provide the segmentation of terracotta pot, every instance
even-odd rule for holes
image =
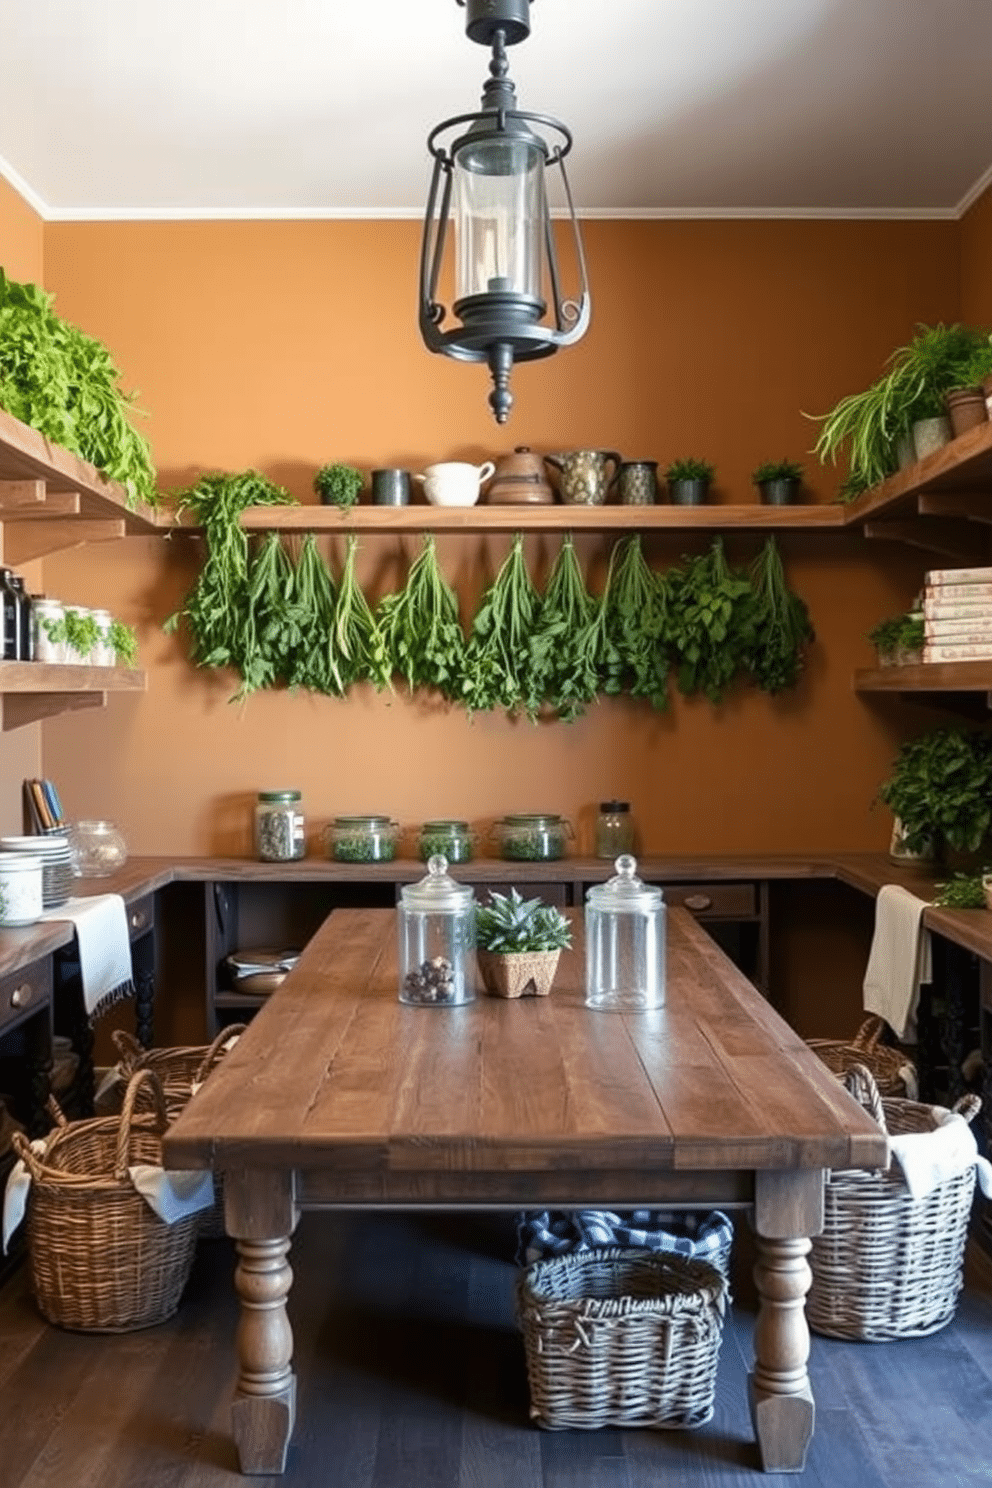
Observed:
[[[952,390],[945,395],[945,401],[955,437],[988,421],[988,416],[984,393],[979,386]]]
[[[502,953],[478,950],[477,959],[484,986],[491,995],[507,998],[518,998],[525,995],[547,996],[550,992],[560,957],[560,950]]]

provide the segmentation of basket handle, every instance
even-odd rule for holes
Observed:
[[[982,1109],[982,1099],[971,1092],[960,1098],[952,1108],[954,1113],[963,1116],[966,1122],[970,1124]]]
[[[868,1067],[858,1062],[850,1066],[845,1075],[845,1085],[849,1092],[880,1126],[883,1133],[887,1133],[887,1128],[882,1100],[874,1076]]]
[[[11,1143],[13,1150],[17,1156],[25,1165],[34,1180],[41,1180],[44,1176],[44,1165],[37,1154],[33,1149],[30,1141],[22,1132],[16,1131],[12,1134]]]
[[[218,1060],[227,1043],[233,1038],[238,1038],[246,1029],[247,1025],[243,1023],[236,1023],[226,1027],[219,1032],[207,1050],[193,1077],[193,1083],[198,1085],[205,1080]]]
[[[114,1177],[120,1181],[125,1178],[129,1164],[131,1126],[140,1090],[147,1085],[153,1098],[157,1135],[164,1133],[169,1123],[161,1083],[153,1070],[142,1069],[135,1072],[129,1080],[125,1094],[118,1129],[114,1170]]]
[[[68,1125],[68,1121],[54,1096],[50,1094],[47,1098],[45,1108],[56,1127],[63,1128]]]
[[[863,1021],[852,1042],[852,1048],[858,1051],[870,1054],[875,1051],[887,1027],[885,1020],[878,1015],[872,1014]]]
[[[124,1029],[114,1029],[111,1034],[111,1038],[123,1063],[127,1066],[133,1067],[144,1057],[146,1050],[132,1033]]]

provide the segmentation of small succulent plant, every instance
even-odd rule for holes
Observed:
[[[524,901],[516,889],[511,889],[509,896],[491,890],[488,904],[479,907],[476,919],[476,936],[478,949],[497,953],[532,952],[566,949],[571,946],[571,927],[567,918],[555,907],[542,902],[539,898]]]

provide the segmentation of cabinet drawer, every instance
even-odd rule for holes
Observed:
[[[665,902],[670,906],[680,906],[690,909],[699,919],[749,917],[757,915],[756,888],[753,883],[734,883],[712,882],[710,883],[662,885]]]
[[[126,914],[130,939],[135,940],[154,927],[154,895],[149,894],[126,905]]]
[[[51,999],[51,967],[48,959],[0,979],[0,1031],[20,1021],[26,1012],[33,1012],[44,1008]]]

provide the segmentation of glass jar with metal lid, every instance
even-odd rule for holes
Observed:
[[[399,827],[398,823],[385,815],[368,815],[364,816],[336,816],[330,824],[327,835],[329,856],[338,861],[354,863],[391,861],[395,858]]]
[[[475,897],[471,887],[456,883],[447,873],[448,863],[443,854],[430,857],[427,874],[420,882],[402,887],[398,911],[399,999],[404,1004],[423,1006],[456,1006],[473,1000],[475,993],[476,968],[475,947]]]
[[[618,855],[632,852],[634,845],[634,826],[628,801],[613,800],[600,802],[595,825],[595,856],[614,860]]]
[[[473,854],[473,839],[467,821],[454,819],[440,819],[424,822],[419,833],[418,849],[421,859],[426,862],[433,856],[440,853],[446,857],[449,863],[459,863],[469,861]]]
[[[510,814],[495,822],[494,830],[502,858],[515,861],[547,861],[561,859],[567,855],[567,845],[573,834],[571,825],[565,817],[553,814]]]
[[[625,854],[616,858],[616,876],[602,884],[594,885],[587,890],[585,916],[586,946],[586,1006],[594,1009],[627,1012],[657,1009],[664,1005],[666,986],[666,912],[660,888],[644,884],[636,875],[636,858]]]
[[[287,861],[304,858],[306,851],[304,816],[301,801],[301,792],[297,789],[259,791],[255,808],[255,844],[257,856],[263,861]]]

